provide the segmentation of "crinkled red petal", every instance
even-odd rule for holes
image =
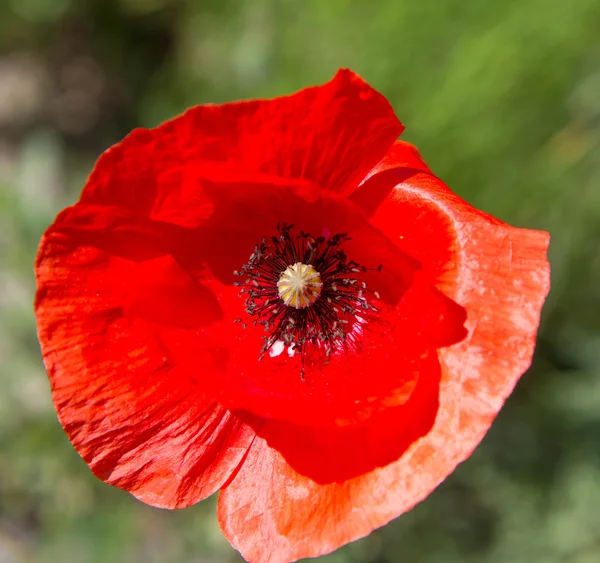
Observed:
[[[417,260],[433,259],[426,271],[439,288],[466,308],[469,335],[464,341],[439,351],[441,375],[438,412],[433,429],[410,445],[400,459],[364,475],[339,483],[319,484],[295,471],[287,460],[261,437],[256,439],[238,473],[219,495],[219,517],[224,534],[251,563],[287,561],[320,555],[363,536],[401,514],[428,495],[479,444],[511,390],[530,363],[542,304],[549,288],[549,268],[546,256],[548,233],[513,228],[466,204],[428,171],[412,146],[398,142],[355,198],[371,216],[371,223]]]
[[[64,212],[42,240],[36,267],[38,286],[36,305],[38,332],[59,418],[75,447],[98,477],[111,484],[127,490],[146,503],[172,508],[190,505],[212,494],[230,477],[247,450],[254,436],[252,429],[204,393],[201,383],[202,364],[184,365],[176,349],[164,346],[163,341],[191,342],[197,340],[197,331],[220,317],[221,310],[212,293],[177,264],[172,257],[147,241],[161,238],[160,233],[148,234],[148,225],[128,223],[124,228],[120,217],[93,213],[82,205]],[[119,253],[110,250],[121,240],[130,243],[119,247]],[[120,237],[118,224],[125,230],[125,237]],[[137,249],[139,237],[146,242]],[[94,228],[94,218],[102,226]],[[106,223],[118,226],[108,230]]]
[[[340,70],[330,82],[271,100],[257,100],[216,105],[198,106],[152,130],[136,130],[120,143],[108,150],[99,160],[82,196],[83,202],[124,207],[134,213],[177,224],[188,225],[200,214],[210,214],[211,209],[189,173],[194,167],[211,168],[221,173],[231,172],[246,175],[260,173],[296,180],[308,180],[320,187],[340,193],[349,193],[382,157],[404,129],[386,99],[350,70]]]

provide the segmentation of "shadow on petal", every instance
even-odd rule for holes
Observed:
[[[310,413],[306,413],[307,426],[279,420],[261,420],[245,414],[238,413],[270,446],[280,452],[294,470],[320,484],[340,482],[362,475],[399,459],[411,444],[429,432],[433,426],[437,414],[440,377],[440,367],[436,355],[433,351],[424,363],[420,378],[408,401],[403,405],[387,409],[373,416],[365,424],[334,428],[317,428],[309,426],[311,419]]]

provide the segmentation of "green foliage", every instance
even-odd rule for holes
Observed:
[[[435,172],[465,199],[514,225],[550,230],[553,288],[545,313],[535,361],[478,451],[424,503],[380,531],[325,558],[332,563],[404,561],[408,563],[545,562],[589,563],[600,560],[597,511],[600,500],[600,106],[600,4],[595,0],[496,0],[469,3],[461,0],[326,0],[3,0],[0,4],[0,410],[0,560],[31,562],[157,562],[237,560],[218,532],[212,501],[175,514],[152,509],[97,481],[74,452],[55,419],[34,333],[32,264],[38,239],[57,211],[75,199],[98,153],[136,126],[152,126],[196,103],[281,94],[329,79],[338,67],[351,67],[388,97],[407,128],[405,138],[416,143]]]

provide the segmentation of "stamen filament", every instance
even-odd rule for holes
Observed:
[[[295,238],[289,234],[294,225],[277,225],[281,235],[265,239],[255,246],[247,264],[233,274],[245,278],[245,282],[235,282],[241,287],[240,296],[245,296],[245,309],[248,316],[254,318],[253,325],[262,324],[266,333],[259,356],[259,360],[280,340],[295,353],[299,353],[302,360],[302,377],[304,377],[304,363],[307,346],[311,345],[322,351],[326,362],[333,353],[347,346],[355,322],[363,323],[378,310],[364,295],[369,294],[379,299],[379,294],[370,290],[365,281],[357,278],[355,274],[363,274],[369,270],[381,271],[381,265],[377,268],[367,268],[352,260],[348,261],[345,252],[340,248],[341,244],[350,239],[346,233],[336,234],[328,239],[321,237],[315,238],[302,231]]]

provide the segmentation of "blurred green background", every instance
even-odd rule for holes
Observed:
[[[465,199],[510,223],[552,232],[553,289],[544,313],[535,361],[478,451],[425,502],[390,525],[324,559],[332,563],[369,562],[441,563],[500,562],[598,563],[600,554],[600,4],[597,0],[490,0],[470,3],[463,0],[0,0],[0,563],[223,562],[240,560],[219,533],[212,500],[178,513],[152,509],[95,479],[73,450],[55,419],[34,330],[32,265],[39,236],[61,208],[74,201],[98,154],[137,125],[152,126],[196,103],[281,94],[329,79],[338,67],[350,66],[388,97],[407,128],[404,138],[417,144],[434,171]]]

